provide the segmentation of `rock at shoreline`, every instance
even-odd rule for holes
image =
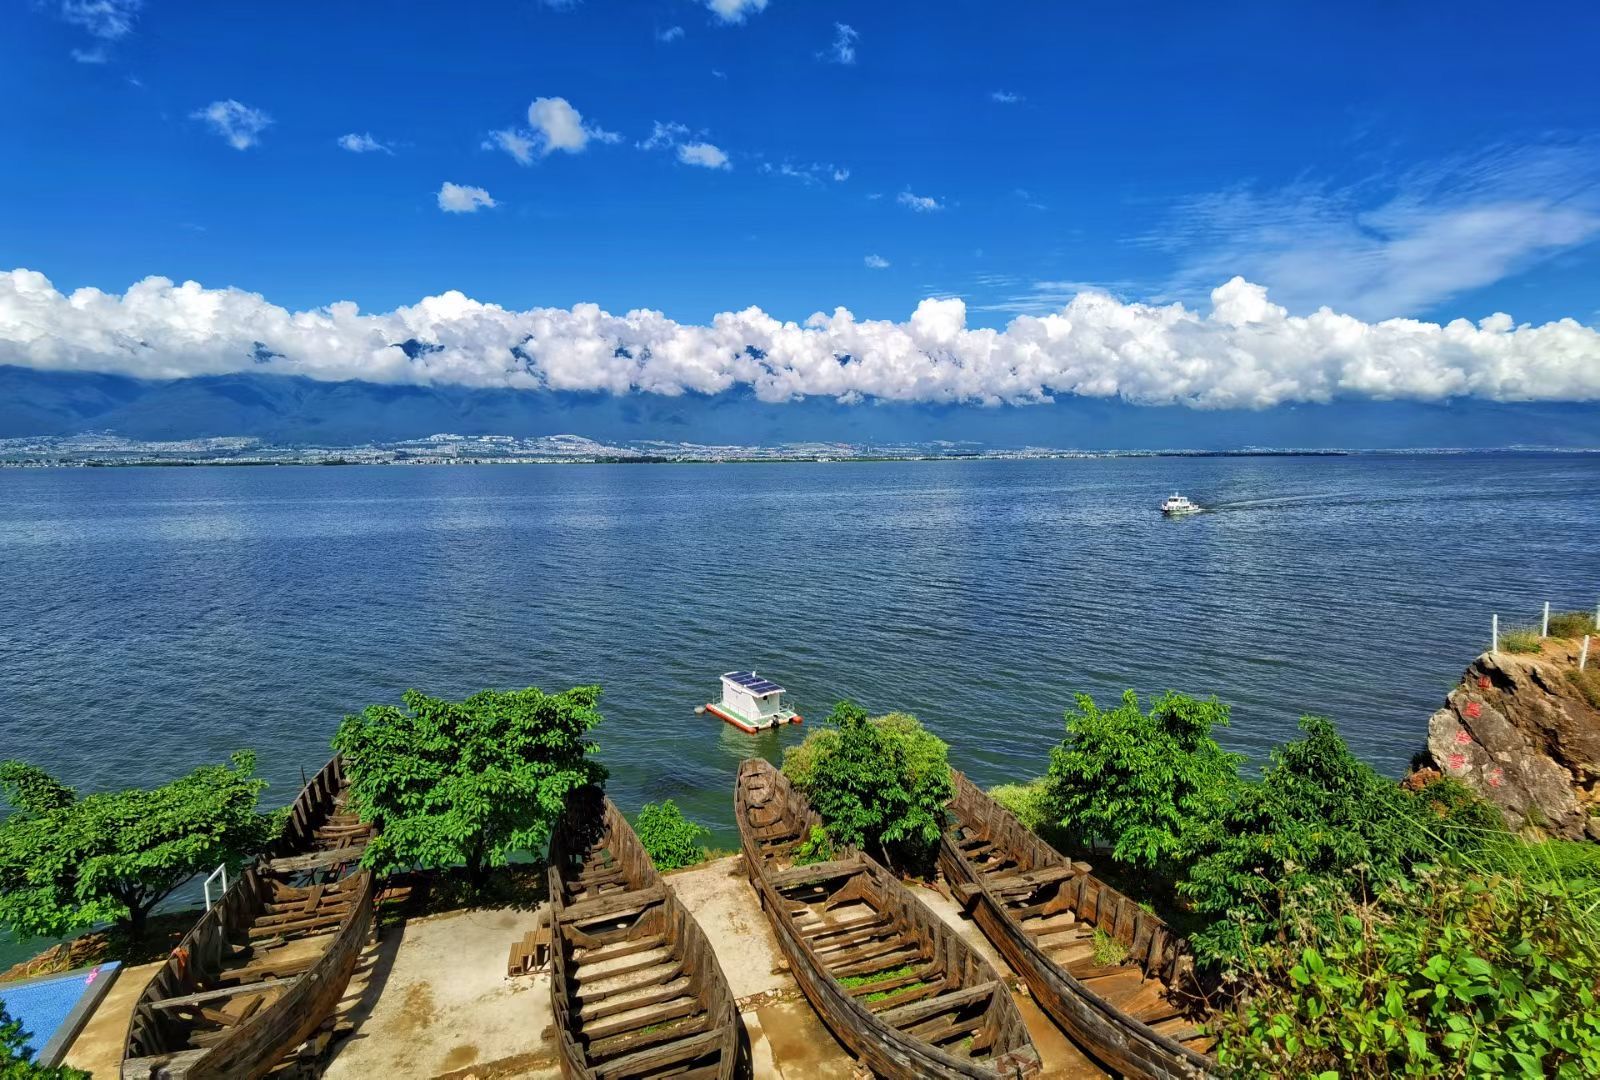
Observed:
[[[1429,724],[1428,751],[1441,774],[1458,779],[1501,809],[1511,827],[1533,826],[1559,838],[1600,840],[1600,818],[1590,812],[1600,806],[1600,642],[1590,643],[1594,653],[1580,683],[1577,668],[1579,642],[1548,638],[1538,654],[1485,653],[1476,658]]]

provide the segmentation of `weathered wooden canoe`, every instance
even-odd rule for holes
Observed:
[[[549,879],[552,934],[551,954],[552,998],[561,1071],[568,1080],[609,1080],[670,1076],[687,1080],[728,1080],[740,1066],[739,1016],[726,979],[703,931],[659,875],[626,819],[597,788],[574,791],[551,839]]]
[[[1041,1063],[1010,993],[992,967],[878,863],[852,849],[839,848],[830,862],[793,866],[792,853],[822,821],[782,774],[765,760],[749,759],[740,766],[734,804],[747,868],[798,984],[830,1028],[875,1074],[891,1078],[978,1078],[1027,1077],[1040,1071]]]
[[[345,786],[341,760],[336,756],[301,790],[280,837],[266,857],[246,869],[182,940],[136,1002],[127,1033],[121,1073],[123,1080],[212,1080],[261,1077],[321,1027],[341,998],[368,936],[373,912],[373,877],[356,865],[372,830],[343,809]]]
[[[1193,964],[1185,943],[1158,918],[1093,876],[1088,865],[1062,856],[957,771],[956,793],[941,844],[940,865],[947,881],[988,938],[1025,981],[1038,1004],[1087,1049],[1118,1072],[1132,1077],[1187,1078],[1214,1075],[1216,1063],[1204,1054],[1212,1042],[1199,1028],[1193,996],[1173,992],[1192,985]],[[1117,963],[1096,963],[1094,933],[1096,929],[1122,946],[1125,953]]]

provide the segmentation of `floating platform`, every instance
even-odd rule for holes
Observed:
[[[787,704],[785,691],[781,686],[750,671],[737,671],[722,674],[722,698],[719,702],[705,704],[703,710],[748,734],[754,734],[788,724],[800,724],[804,719]]]

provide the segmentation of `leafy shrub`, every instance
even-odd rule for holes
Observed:
[[[1189,938],[1199,958],[1215,962],[1238,958],[1247,946],[1286,936],[1290,929],[1289,912],[1316,909],[1325,922],[1344,897],[1402,878],[1413,863],[1438,854],[1437,840],[1424,828],[1413,797],[1354,757],[1329,720],[1310,716],[1300,719],[1304,737],[1277,748],[1262,781],[1242,786],[1236,801],[1194,832],[1193,860],[1176,889],[1210,923]]]
[[[825,828],[821,826],[813,826],[808,837],[796,847],[792,861],[796,865],[807,865],[829,861],[833,858],[835,853],[833,844]]]
[[[1052,751],[1044,801],[1049,815],[1073,847],[1109,846],[1112,857],[1125,865],[1155,872],[1159,877],[1174,877],[1185,861],[1188,837],[1196,827],[1217,817],[1235,796],[1240,756],[1224,752],[1211,736],[1212,728],[1228,723],[1228,706],[1171,692],[1153,700],[1148,714],[1141,712],[1136,694],[1129,689],[1116,709],[1101,711],[1089,695],[1078,695],[1076,709],[1066,712],[1067,738]]]
[[[240,751],[227,766],[206,766],[160,787],[97,793],[82,798],[40,769],[15,760],[0,765],[0,784],[16,811],[0,822],[0,918],[18,937],[61,936],[105,922],[118,922],[132,937],[141,937],[150,911],[194,875],[224,863],[236,868],[271,841],[277,816],[260,814],[255,807],[267,783],[253,775],[255,755]]]
[[[1092,946],[1092,959],[1096,965],[1105,966],[1120,964],[1126,959],[1128,951],[1127,947],[1098,927],[1093,930],[1091,938]]]
[[[1571,611],[1551,614],[1548,625],[1549,635],[1554,638],[1580,638],[1585,635],[1596,633],[1596,626],[1593,613],[1582,611]]]
[[[704,853],[700,839],[709,835],[709,830],[687,819],[671,799],[658,804],[649,802],[640,809],[634,827],[642,845],[658,869],[664,871],[690,866],[701,861]]]
[[[1048,778],[1042,777],[1022,783],[1001,784],[988,790],[988,795],[1015,816],[1021,824],[1057,848],[1065,848],[1070,841],[1052,811]]]
[[[1445,865],[1411,882],[1388,887],[1377,904],[1351,904],[1325,929],[1312,919],[1301,942],[1252,948],[1247,955],[1254,992],[1240,1012],[1225,1011],[1216,1018],[1221,1062],[1244,1075],[1415,1076],[1505,1075],[1571,1077],[1600,1075],[1600,958],[1594,939],[1575,917],[1570,895],[1548,883],[1471,875]]]
[[[64,1066],[49,1067],[38,1064],[34,1059],[32,1050],[25,1045],[26,1034],[21,1024],[5,1011],[4,1002],[0,1000],[0,1080],[90,1080],[90,1073]]]
[[[456,703],[409,690],[402,696],[405,707],[372,704],[362,714],[346,716],[332,742],[346,756],[353,808],[382,830],[365,848],[363,864],[379,869],[465,866],[469,881],[481,883],[489,867],[506,865],[512,852],[541,849],[571,790],[604,781],[607,770],[590,756],[596,746],[587,733],[602,721],[597,706],[601,688],[587,685],[551,695],[534,688],[505,692],[486,690]]]
[[[1542,640],[1538,627],[1519,626],[1508,628],[1499,634],[1499,651],[1520,654],[1529,654],[1541,652]]]
[[[945,809],[954,794],[945,743],[926,730],[912,715],[897,712],[872,720],[854,703],[845,700],[836,705],[825,726],[785,753],[783,769],[793,785],[807,797],[826,823],[829,835],[836,842],[876,850],[888,860],[920,871],[930,866],[943,826]]]

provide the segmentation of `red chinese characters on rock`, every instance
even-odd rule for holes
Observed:
[[[1470,701],[1465,706],[1463,712],[1469,719],[1478,719],[1482,713],[1482,707],[1480,703],[1476,701]]]
[[[1457,752],[1450,755],[1448,761],[1448,767],[1455,772],[1461,772],[1466,766],[1466,756],[1462,753]]]
[[[1488,676],[1479,676],[1477,683],[1479,689],[1487,690],[1491,688],[1492,683]]]
[[[1497,767],[1490,772],[1488,777],[1488,781],[1491,786],[1497,788],[1503,785],[1504,779],[1503,769]]]
[[[1467,745],[1471,744],[1473,740],[1471,734],[1464,729],[1458,729],[1455,738],[1456,745]]]

